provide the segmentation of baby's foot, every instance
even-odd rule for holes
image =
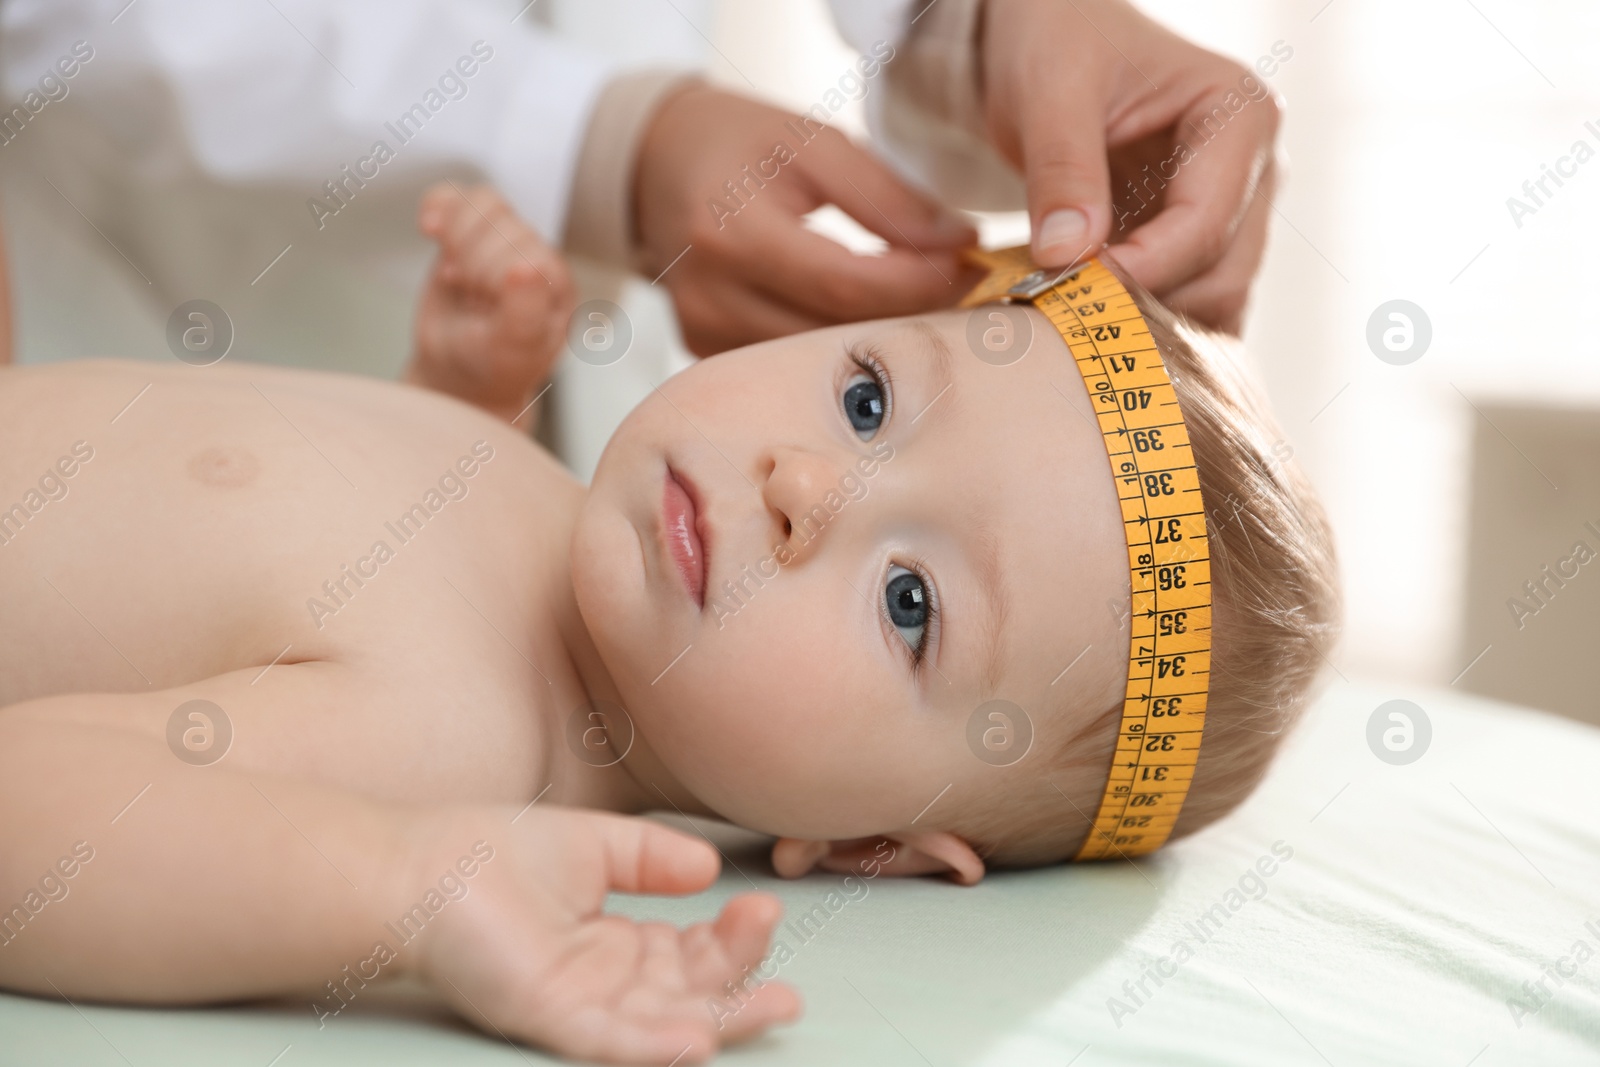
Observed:
[[[524,429],[533,422],[530,404],[545,383],[561,349],[574,303],[573,286],[564,262],[490,185],[460,187],[447,181],[429,189],[419,208],[419,228],[440,246],[420,300],[416,322],[414,354],[404,379],[460,398]]]

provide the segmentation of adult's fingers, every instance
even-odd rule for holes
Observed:
[[[1258,183],[1226,253],[1211,270],[1165,294],[1163,300],[1169,307],[1210,328],[1236,335],[1240,333],[1250,288],[1263,255],[1272,208],[1270,197],[1274,195],[1276,167],[1270,167]]]
[[[1116,258],[1136,280],[1158,295],[1214,268],[1228,252],[1254,192],[1271,159],[1280,113],[1272,96],[1249,102],[1208,140],[1202,122],[1216,128],[1215,112],[1221,109],[1214,92],[1196,100],[1176,126],[1183,146],[1174,157],[1177,170],[1165,189],[1165,207],[1153,220],[1137,228],[1116,250]]]
[[[966,290],[962,266],[954,252],[893,246],[880,255],[857,255],[830,239],[806,229],[799,217],[776,206],[739,220],[742,229],[737,243],[724,252],[724,268],[735,269],[766,293],[829,323],[909,315],[954,303]]]
[[[795,306],[781,297],[770,295],[751,286],[748,278],[705,272],[686,275],[673,289],[678,317],[686,345],[693,354],[704,357],[768,339],[819,328],[830,323]]]
[[[929,250],[956,250],[977,244],[978,234],[970,222],[905,183],[883,163],[839,133],[825,130],[814,142],[801,148],[790,168],[808,183],[819,202],[831,202],[892,245]]]
[[[1104,243],[1111,224],[1111,203],[1106,143],[1105,72],[1088,62],[1049,65],[1042,81],[1021,96],[1018,129],[1032,228],[1032,255],[1041,266],[1067,266]]]

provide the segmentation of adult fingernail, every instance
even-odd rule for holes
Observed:
[[[1037,237],[1038,250],[1041,256],[1056,257],[1072,257],[1082,252],[1088,228],[1088,218],[1084,212],[1074,209],[1060,209],[1046,216],[1041,225]]]

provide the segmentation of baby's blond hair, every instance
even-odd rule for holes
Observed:
[[[1292,454],[1244,367],[1237,341],[1195,328],[1124,277],[1166,362],[1187,424],[1202,491],[1210,543],[1213,610],[1208,709],[1195,776],[1170,839],[1185,837],[1232,811],[1256,788],[1287,730],[1297,721],[1338,632],[1341,606],[1330,526],[1316,497],[1290,458]],[[1024,759],[1015,766],[1017,785],[993,803],[972,807],[948,828],[971,843],[991,866],[1029,866],[1066,860],[1079,850],[1099,805],[1114,751],[1123,706],[1120,700],[1074,731],[1038,726],[1042,760]],[[1062,720],[1079,713],[1081,708],[1062,708]]]

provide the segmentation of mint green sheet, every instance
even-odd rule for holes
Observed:
[[[771,876],[758,840],[736,831],[712,831],[733,862],[712,892],[687,900],[615,898],[617,911],[684,923],[709,918],[727,895],[755,885],[779,893],[792,917],[824,905],[809,937],[779,928],[793,955],[780,972],[808,1001],[803,1021],[722,1056],[727,1065],[1175,1065],[1391,1064],[1498,1065],[1600,1063],[1600,956],[1578,958],[1600,947],[1600,734],[1580,724],[1451,692],[1395,691],[1338,682],[1318,703],[1259,792],[1233,818],[1140,862],[1000,874],[969,890],[937,882],[876,880],[830,912],[825,901],[837,875],[786,883]],[[435,1006],[421,989],[397,987],[371,994],[319,1029],[311,1008],[299,1003],[189,1010],[128,1009],[0,995],[0,1065],[509,1065],[555,1061],[466,1027]],[[1401,767],[1381,762],[1367,746],[1367,721],[1378,704],[1398,696],[1416,702],[1432,721],[1432,743],[1419,761]],[[1257,881],[1249,875],[1277,841],[1293,855]],[[1531,996],[1523,984],[1542,980],[1549,995]]]

